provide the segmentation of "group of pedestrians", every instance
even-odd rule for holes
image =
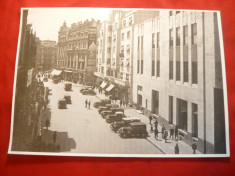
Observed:
[[[122,101],[121,99],[119,103],[120,105],[120,107],[124,107],[125,108],[127,104],[124,100]]]
[[[170,135],[168,139],[168,131],[163,123],[161,130],[159,133],[158,126],[158,122],[156,118],[154,119],[152,115],[152,113],[149,117],[150,131],[153,132],[154,132],[154,136],[156,140],[160,140],[158,135],[159,135],[160,132],[162,135],[162,140],[164,140],[166,144],[167,142],[168,144],[167,140],[170,139],[174,140],[176,141],[175,148],[175,154],[179,154],[180,153],[178,141],[179,138],[178,133],[179,128],[177,124],[175,127],[172,125],[169,126],[169,131]],[[194,139],[193,142],[191,146],[193,151],[193,154],[196,154],[197,147],[197,143]],[[152,123],[153,120],[153,125]],[[153,128],[154,125],[154,130]]]
[[[90,109],[91,101],[89,99],[89,102],[86,98],[85,103],[85,107],[89,109]]]

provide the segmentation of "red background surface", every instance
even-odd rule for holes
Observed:
[[[234,154],[235,150],[235,133],[233,132],[235,123],[233,104],[235,103],[235,80],[233,77],[235,74],[235,51],[234,47],[235,43],[235,18],[235,0],[178,0],[123,0],[119,1],[103,0],[59,0],[55,1],[51,0],[44,1],[36,0],[0,0],[0,176],[15,175],[89,175],[103,176],[106,175],[118,176],[123,175],[127,176],[132,175],[196,175],[235,175],[235,158]],[[231,158],[184,159],[154,158],[149,159],[143,158],[103,158],[81,157],[66,157],[44,156],[32,156],[10,155],[7,154],[10,132],[11,108],[15,62],[19,30],[20,16],[20,7],[101,7],[132,8],[163,8],[184,9],[221,10],[225,57],[227,80],[228,101],[230,134],[230,146]]]

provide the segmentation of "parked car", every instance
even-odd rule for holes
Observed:
[[[106,105],[99,108],[98,111],[101,115],[102,110],[103,111],[107,111],[111,109],[111,108],[115,108],[119,106],[116,104],[106,104]]]
[[[71,91],[72,89],[72,83],[65,83],[64,88],[66,91]]]
[[[53,82],[54,84],[58,84],[60,82],[60,78],[58,77],[53,77]]]
[[[148,135],[148,133],[146,129],[146,124],[145,124],[141,122],[133,122],[131,123],[130,123],[128,127],[122,127],[117,131],[120,136],[120,137],[124,138],[131,137],[142,137],[146,138]]]
[[[65,99],[62,99],[58,100],[58,101],[57,105],[58,103],[58,108],[61,109],[66,109],[67,108],[67,104]]]
[[[110,127],[114,132],[118,132],[116,131],[118,130],[122,127],[127,127],[131,124],[129,123],[136,122],[140,122],[140,118],[136,117],[125,117],[127,118],[122,118],[122,121],[114,122],[110,125]]]
[[[43,82],[48,82],[48,78],[46,77],[44,77],[43,80]]]
[[[84,86],[86,87],[82,87],[80,90],[81,93],[86,90],[91,89],[91,87],[89,86]]]
[[[94,90],[90,89],[82,91],[82,94],[85,95],[96,95],[96,92]]]
[[[71,96],[69,95],[64,95],[64,99],[65,99],[67,104],[71,104],[72,103],[71,100]]]
[[[101,112],[101,116],[104,118],[108,115],[112,113],[112,111],[108,110],[103,111]]]
[[[115,112],[115,114],[111,114],[106,116],[106,122],[109,123],[116,122],[117,121],[121,121],[123,117],[125,117],[124,113],[122,112]]]
[[[106,104],[110,104],[111,102],[111,100],[109,99],[103,99],[98,102],[95,102],[93,105],[94,108],[99,108],[101,106],[106,106]]]

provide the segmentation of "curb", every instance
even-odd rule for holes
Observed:
[[[154,142],[152,142],[154,141],[148,138],[146,140],[153,144],[154,146],[160,150],[163,154],[167,154],[167,152],[160,148],[161,147]]]

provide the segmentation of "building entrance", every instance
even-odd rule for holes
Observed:
[[[187,126],[187,119],[188,121],[187,113],[188,115],[187,108],[187,101],[179,99],[177,99],[177,118],[178,124],[180,129],[187,131],[188,127]]]

